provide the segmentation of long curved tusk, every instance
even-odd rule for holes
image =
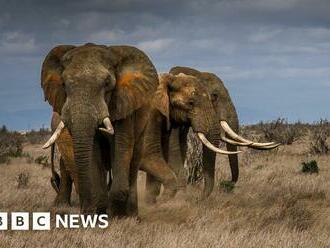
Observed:
[[[260,143],[251,141],[240,136],[233,131],[226,121],[220,121],[221,126],[230,137],[239,141],[249,143],[247,142],[252,142],[251,145],[252,146],[258,148],[258,147],[271,146],[277,144],[273,142],[264,143]]]
[[[110,135],[113,135],[114,133],[114,129],[111,122],[109,117],[106,117],[103,121],[103,123],[105,127],[106,128],[99,128],[99,130],[104,132]]]
[[[225,142],[233,145],[242,146],[248,146],[252,144],[254,143],[252,142],[247,143],[245,142],[240,142],[230,139],[223,135],[221,135],[221,140]]]
[[[55,131],[48,141],[46,142],[42,148],[42,149],[46,149],[48,148],[53,144],[54,144],[57,139],[60,135],[62,130],[65,126],[64,122],[62,120],[57,127]]]
[[[278,143],[275,143],[277,144],[266,146],[262,146],[262,147],[260,146],[256,147],[252,145],[248,147],[254,148],[258,150],[270,150],[276,148],[282,144]]]
[[[205,146],[211,150],[217,153],[222,154],[228,155],[233,154],[237,154],[242,152],[240,151],[232,152],[223,150],[216,147],[211,143],[209,142],[203,133],[198,132],[197,135],[198,137]]]

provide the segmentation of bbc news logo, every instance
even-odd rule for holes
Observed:
[[[0,212],[0,231],[9,230],[17,230],[21,231],[28,230],[51,230],[51,220],[49,212],[36,212],[32,213],[32,218],[30,219],[31,214],[28,212],[13,212],[10,214],[6,212]],[[104,214],[98,215],[90,215],[68,214],[60,215],[55,213],[55,228],[73,229],[84,228],[99,228],[103,229],[108,227],[108,215]],[[10,226],[9,223],[9,217],[10,219]],[[29,221],[32,220],[32,223]]]

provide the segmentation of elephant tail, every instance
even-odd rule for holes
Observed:
[[[59,193],[60,183],[61,180],[59,175],[55,170],[54,162],[55,154],[55,142],[51,147],[51,168],[52,176],[50,180],[52,186],[57,193]]]

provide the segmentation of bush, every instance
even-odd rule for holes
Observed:
[[[223,190],[224,192],[229,193],[233,191],[235,187],[235,183],[231,181],[221,181],[219,184],[219,188]]]
[[[300,165],[302,165],[301,171],[304,173],[308,173],[312,174],[313,173],[317,173],[319,172],[319,168],[317,162],[314,160],[308,162],[304,162]]]
[[[31,130],[31,131],[26,133],[25,135],[26,141],[27,142],[31,144],[40,144],[46,142],[51,134],[50,130],[45,128],[40,128],[39,131]]]
[[[28,184],[29,180],[29,174],[25,172],[21,172],[17,177],[17,187],[20,188],[26,188]]]
[[[42,167],[48,167],[50,165],[48,161],[48,156],[44,155],[42,155],[40,156],[35,159],[35,163],[42,165],[44,166]]]
[[[4,125],[0,130],[0,163],[4,163],[8,161],[9,157],[18,157],[22,155],[23,145],[22,147],[23,141],[23,136],[20,134],[16,132],[12,132],[8,131],[6,127]]]
[[[33,156],[29,153],[23,152],[21,156],[25,158],[27,163],[30,164],[36,161],[34,159]]]
[[[313,129],[312,130],[311,139],[310,150],[312,154],[328,154],[330,150],[329,146],[327,143],[327,139],[330,135],[330,123],[326,120],[322,120],[321,118],[320,122],[316,123]]]
[[[287,120],[283,118],[278,118],[278,119],[271,122],[267,123],[260,122],[258,125],[263,134],[264,138],[268,141],[275,141],[279,143],[284,144],[290,145],[294,142],[301,138],[306,132],[306,125],[303,124],[299,122],[293,124],[289,124]]]

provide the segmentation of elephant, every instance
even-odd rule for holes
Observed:
[[[61,205],[71,205],[71,200],[72,184],[74,184],[76,192],[79,194],[78,177],[78,173],[77,168],[75,164],[74,157],[72,138],[67,128],[63,128],[60,134],[51,148],[51,166],[52,174],[51,183],[53,187],[57,193],[54,203],[56,206]],[[54,133],[56,127],[60,124],[61,120],[61,116],[57,112],[53,112],[51,123],[51,128]],[[54,169],[55,143],[57,147],[60,154],[59,164],[60,168],[60,177]],[[104,157],[104,161],[108,161],[111,159]],[[109,163],[105,168],[110,168]],[[104,153],[105,156],[109,153]]]
[[[212,107],[216,114],[216,126],[219,127],[218,137],[214,138],[215,142],[221,141],[226,142],[227,150],[232,152],[228,154],[232,177],[232,182],[237,182],[239,175],[238,156],[236,152],[238,146],[245,146],[256,149],[265,150],[273,149],[281,145],[273,142],[261,143],[251,141],[242,137],[237,134],[239,130],[239,122],[237,112],[228,92],[221,79],[212,73],[206,72],[201,72],[193,68],[176,66],[170,69],[169,74],[176,75],[184,74],[196,77],[205,87],[208,93],[211,97]],[[169,165],[175,173],[177,177],[179,187],[185,188],[186,180],[184,166],[184,162],[186,158],[188,128],[179,128],[172,131],[170,138],[171,144],[168,157]],[[203,168],[204,186],[202,198],[208,197],[212,192],[214,187],[215,169],[215,162],[216,154],[212,152],[204,145],[203,148]],[[146,187],[150,199],[155,199],[160,191],[160,182],[156,180],[150,175],[147,178]]]
[[[206,89],[197,78],[183,74],[175,76],[168,74],[164,74],[160,76],[160,83],[150,103],[151,106],[148,120],[142,142],[143,150],[141,161],[139,168],[147,173],[148,180],[156,180],[160,182],[165,186],[164,195],[165,199],[173,196],[177,190],[177,179],[175,174],[167,164],[168,160],[169,142],[170,133],[178,128],[186,130],[191,126],[207,146],[217,152],[227,154],[231,154],[231,152],[227,152],[212,146],[205,136],[211,133],[216,133],[216,130],[212,130],[212,125],[216,116],[212,106],[211,99]],[[77,191],[79,191],[78,179],[73,157],[73,145],[71,140],[64,129],[56,142],[63,158],[60,162],[61,182],[54,187],[58,194],[55,202],[69,204],[73,182]],[[58,114],[54,113],[52,120],[52,128],[56,127],[60,121]],[[152,195],[147,193],[147,202],[151,203],[156,201],[152,197],[148,197]],[[104,158],[105,162],[110,158]],[[149,192],[153,190],[148,187]],[[54,154],[52,151],[52,159]],[[52,169],[54,165],[52,162]]]
[[[168,164],[171,149],[169,141],[171,133],[179,130],[181,138],[186,137],[190,126],[194,132],[204,145],[204,159],[208,162],[215,158],[215,153],[226,154],[236,154],[241,151],[223,151],[212,144],[218,144],[220,136],[219,131],[218,118],[212,104],[211,97],[206,88],[197,77],[192,76],[181,73],[176,75],[166,73],[160,75],[159,79],[160,83],[151,104],[153,108],[146,129],[144,140],[144,151],[142,156],[140,169],[147,172],[146,195],[145,199],[147,203],[156,203],[156,198],[160,191],[160,186],[163,182],[165,199],[173,196],[176,191],[174,187],[176,178],[175,173]],[[181,140],[183,142],[178,142],[185,152],[185,142]],[[205,176],[209,175],[205,170]],[[210,183],[207,178],[206,183]]]
[[[143,133],[147,123],[151,97],[159,86],[158,77],[155,67],[147,56],[139,49],[129,46],[107,46],[89,43],[80,46],[62,45],[54,47],[47,55],[42,65],[41,76],[41,85],[46,99],[53,108],[53,112],[60,116],[60,120],[53,134],[42,148],[48,148],[56,142],[59,146],[63,140],[72,142],[72,149],[69,153],[76,166],[76,173],[72,176],[77,178],[81,214],[105,213],[109,206],[111,216],[134,216],[138,214],[137,197],[137,176],[142,150]],[[107,171],[111,171],[112,181],[110,193],[106,182]],[[111,156],[116,153],[119,156]]]

